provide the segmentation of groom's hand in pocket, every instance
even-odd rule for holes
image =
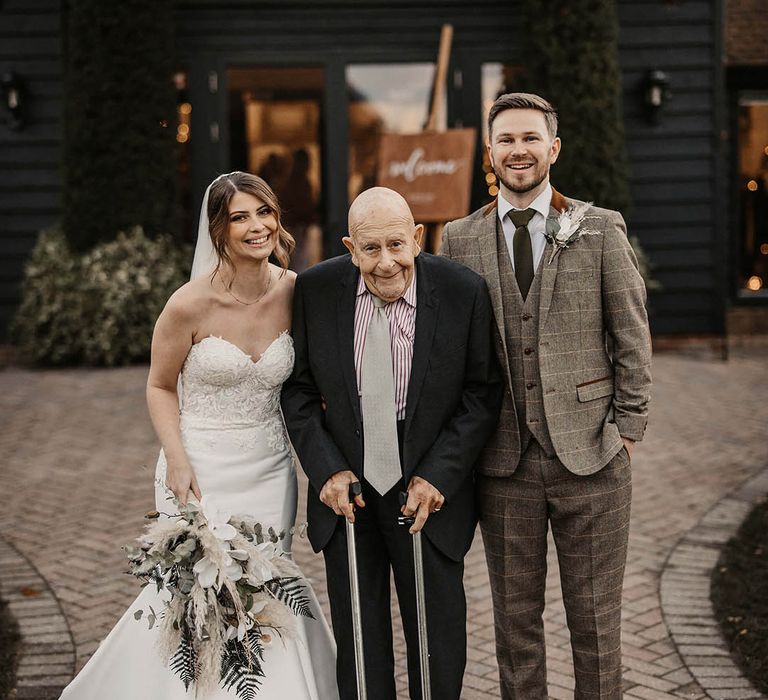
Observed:
[[[359,481],[358,477],[350,470],[343,470],[332,475],[324,484],[319,495],[321,501],[338,515],[343,516],[350,522],[354,523],[354,507],[366,507],[362,495],[357,495],[351,503],[349,499],[349,492],[351,484]]]
[[[630,462],[631,464],[633,449],[634,451],[635,441],[628,438],[622,437],[623,444]]]

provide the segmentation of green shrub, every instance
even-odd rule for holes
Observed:
[[[20,306],[15,317],[12,331],[22,358],[34,363],[51,365],[80,364],[115,366],[148,360],[152,330],[156,319],[171,293],[188,279],[191,250],[166,235],[149,240],[139,227],[126,234],[121,232],[114,241],[98,245],[85,255],[72,252],[59,228],[42,232],[26,266]]]
[[[719,560],[711,575],[711,598],[716,618],[723,636],[730,649],[732,657],[756,687],[764,693],[768,693],[768,496],[756,505],[742,523],[735,536],[728,541],[721,552]]]
[[[11,332],[25,360],[56,365],[76,362],[79,354],[82,318],[81,299],[79,292],[81,262],[72,254],[60,229],[49,229],[42,232],[26,264],[22,292],[22,300],[13,321]]]
[[[99,242],[113,240],[118,232],[140,225],[150,237],[174,230],[176,198],[176,92],[173,80],[176,60],[174,50],[174,3],[170,0],[125,0],[119,3],[100,0],[67,0],[63,27],[66,41],[65,62],[63,169],[63,229],[74,250],[86,251]]]

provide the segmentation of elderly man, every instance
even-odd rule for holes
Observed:
[[[390,700],[396,698],[390,610],[390,575],[393,571],[406,637],[411,698],[421,698],[411,536],[396,521],[401,512],[416,517],[411,533],[424,528],[423,549],[433,697],[448,700],[460,697],[466,650],[463,559],[471,543],[475,527],[473,464],[497,423],[503,388],[491,342],[491,308],[484,281],[476,274],[454,262],[419,252],[423,226],[416,226],[406,201],[393,190],[374,188],[361,193],[349,210],[349,236],[342,240],[351,253],[321,263],[298,276],[295,290],[293,328],[296,358],[293,374],[283,387],[282,404],[288,430],[309,482],[308,499],[309,538],[315,550],[324,552],[334,631],[338,647],[337,675],[342,700],[357,698],[344,517],[355,523],[363,621],[368,698]],[[352,505],[348,499],[349,485],[361,480],[363,493]],[[407,489],[408,499],[402,510],[397,495]]]

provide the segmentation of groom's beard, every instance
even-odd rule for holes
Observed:
[[[535,162],[531,168],[522,171],[516,176],[506,169],[505,165],[498,167],[494,166],[493,169],[498,181],[502,183],[509,191],[519,194],[528,192],[538,187],[549,175],[549,165]],[[515,161],[508,162],[507,165],[515,164]]]

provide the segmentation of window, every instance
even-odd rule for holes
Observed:
[[[768,94],[742,93],[738,102],[738,140],[737,155],[738,161],[737,184],[737,234],[739,241],[736,281],[739,298],[768,298]]]

